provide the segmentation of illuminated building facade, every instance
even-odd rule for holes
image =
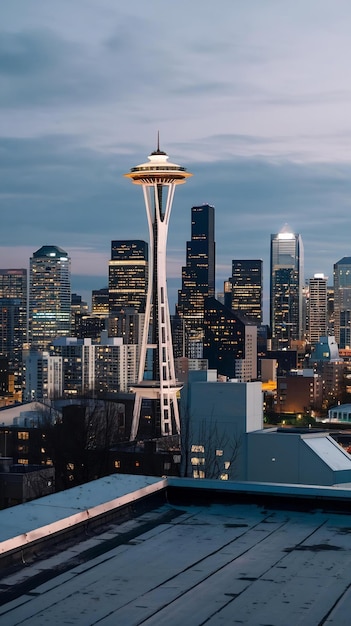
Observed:
[[[288,227],[284,227],[280,233],[271,235],[271,267],[270,300],[270,320],[272,336],[272,347],[276,350],[290,347],[292,340],[302,339],[303,329],[303,302],[302,293],[304,280],[303,275],[303,246],[301,236],[290,231]]]
[[[140,312],[145,310],[148,281],[148,246],[145,241],[135,240],[119,240],[111,242],[111,259],[109,262],[109,309],[110,313],[126,307],[133,308]]]
[[[9,375],[13,375],[15,391],[22,387],[22,352],[24,343],[27,341],[27,269],[0,269],[0,356],[7,359]]]
[[[257,321],[257,325],[262,323],[262,260],[232,260],[231,299],[231,307],[233,311],[238,311],[253,320]]]
[[[71,295],[70,262],[67,252],[56,246],[43,246],[33,254],[30,260],[29,293],[29,339],[32,349],[44,351],[55,337],[70,335],[71,312]]]
[[[166,249],[169,223],[176,184],[183,184],[191,174],[186,172],[185,168],[169,162],[167,154],[160,150],[159,147],[148,157],[149,161],[131,169],[127,176],[135,184],[141,185],[143,192],[149,229],[149,275],[143,335],[140,352],[139,371],[137,384],[132,388],[135,393],[135,401],[131,434],[131,440],[136,439],[138,430],[143,400],[149,404],[151,417],[154,423],[154,432],[163,436],[181,432],[177,396],[181,387],[176,382],[166,280]],[[152,365],[152,379],[144,379],[149,358]]]
[[[109,291],[108,287],[106,287],[101,289],[92,291],[92,314],[97,315],[103,317],[108,317],[109,311]]]
[[[315,274],[314,277],[309,279],[308,302],[308,325],[307,340],[312,344],[317,344],[321,338],[327,335],[328,322],[327,301],[327,278],[322,274]]]
[[[216,369],[219,375],[232,379],[237,379],[241,382],[246,382],[257,378],[257,328],[254,322],[227,308],[214,298],[208,298],[205,302],[204,333],[204,359],[208,360],[209,369]]]
[[[338,345],[340,349],[351,348],[351,257],[344,257],[334,264],[334,334]]]
[[[191,210],[191,241],[187,241],[186,256],[186,264],[182,269],[182,288],[178,292],[178,298],[177,313],[184,321],[189,337],[186,356],[190,358],[202,357],[201,354],[192,353],[191,348],[192,341],[196,344],[203,339],[204,307],[205,298],[215,296],[215,242],[214,238],[215,220],[215,210],[213,206],[205,204],[200,206],[194,206]]]
[[[105,330],[99,340],[94,342],[91,338],[78,339],[74,337],[60,337],[54,340],[49,352],[29,351],[26,361],[26,383],[25,396],[27,400],[41,399],[50,399],[63,396],[67,398],[81,397],[83,393],[94,397],[94,394],[114,394],[128,391],[137,374],[137,345],[125,345],[122,338],[108,337]]]

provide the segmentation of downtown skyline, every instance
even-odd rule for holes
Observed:
[[[0,7],[1,38],[0,53],[0,200],[3,218],[0,236],[0,268],[28,267],[29,257],[43,245],[56,245],[66,249],[72,260],[72,290],[88,298],[88,292],[107,285],[110,246],[113,239],[148,239],[144,203],[131,189],[122,174],[155,148],[159,129],[161,148],[195,175],[174,202],[168,240],[168,283],[171,312],[175,303],[190,232],[191,207],[207,203],[215,206],[216,288],[219,292],[230,275],[232,259],[259,258],[263,260],[265,309],[269,298],[269,237],[288,223],[292,231],[301,235],[305,249],[305,279],[322,272],[332,285],[333,264],[350,253],[348,225],[351,205],[350,104],[347,60],[351,52],[347,16],[351,16],[351,8],[347,2],[326,0],[291,3],[221,1],[221,9],[194,0],[190,7],[182,0],[163,13],[161,0],[146,5],[139,0],[130,7],[116,7],[113,1],[69,3],[65,0],[55,7],[41,0],[13,0],[10,5]]]

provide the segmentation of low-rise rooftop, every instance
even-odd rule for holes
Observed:
[[[351,596],[351,517],[336,510],[342,501],[349,512],[350,486],[328,487],[224,483],[220,481],[202,481],[132,477],[131,494],[126,493],[129,479],[118,476],[121,488],[118,495],[131,503],[137,501],[137,493],[146,487],[151,492],[161,488],[165,496],[164,501],[126,519],[109,521],[101,530],[94,529],[87,524],[84,540],[63,539],[58,549],[42,548],[19,566],[2,571],[0,594],[1,601],[0,618],[2,626],[62,624],[112,626],[116,625],[175,626],[186,624],[201,625],[240,624],[281,626],[295,624],[315,625],[348,624]],[[73,514],[101,506],[109,488],[106,483],[95,481],[89,484],[90,494],[84,489],[60,494],[56,517]],[[55,495],[37,501],[37,506],[55,507]],[[21,514],[27,505],[13,507]]]

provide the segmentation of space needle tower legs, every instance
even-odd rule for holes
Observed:
[[[135,440],[137,436],[143,399],[151,400],[159,413],[160,429],[162,436],[174,434],[174,428],[179,435],[180,425],[177,396],[182,386],[176,382],[174,363],[166,278],[166,250],[169,222],[176,185],[184,183],[191,174],[177,164],[168,163],[168,155],[159,149],[159,144],[157,148],[148,158],[149,162],[133,168],[126,176],[135,184],[142,185],[149,229],[149,276],[144,325],[140,355],[138,382],[131,388],[135,395],[135,401],[130,439]],[[149,350],[152,350],[152,380],[144,379]]]

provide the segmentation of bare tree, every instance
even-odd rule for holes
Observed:
[[[238,475],[238,458],[243,437],[237,433],[234,424],[224,428],[222,423],[216,421],[213,417],[196,422],[187,414],[182,418],[181,439],[181,449],[182,453],[181,476],[188,476],[196,474],[198,478],[227,479],[233,480]]]
[[[85,398],[77,404],[70,404],[64,407],[62,421],[55,423],[47,432],[47,445],[50,450],[56,471],[56,484],[58,490],[63,489],[98,478],[110,473],[109,460],[109,449],[118,442],[125,439],[125,421],[124,406],[116,402],[99,399]]]

